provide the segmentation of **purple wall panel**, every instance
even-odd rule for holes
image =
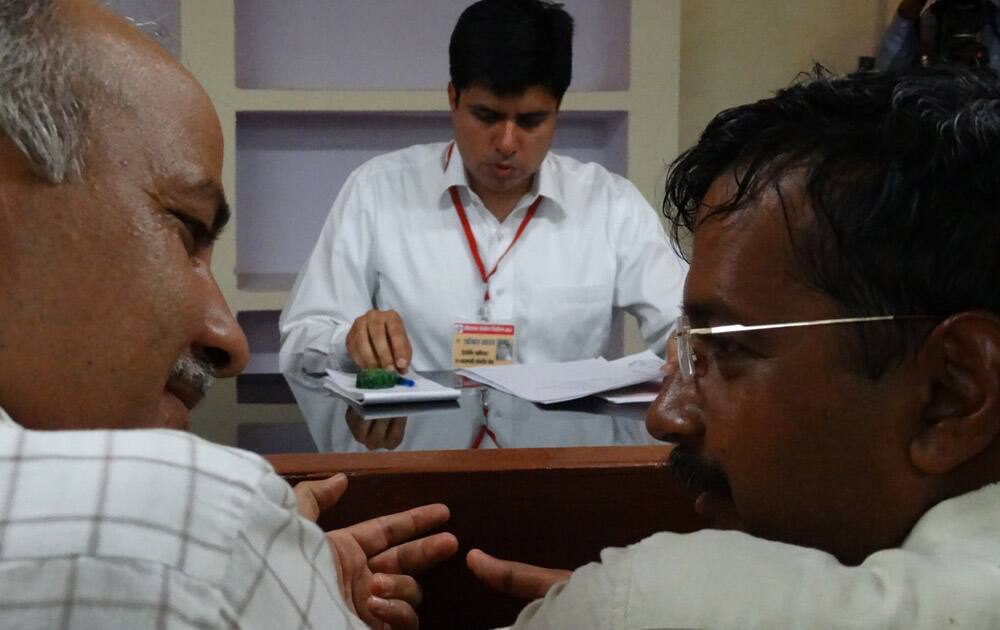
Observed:
[[[448,80],[447,45],[457,17],[472,0],[235,0],[236,20],[236,85],[245,88],[341,89],[345,90],[384,89],[443,89]],[[571,90],[598,91],[628,89],[629,83],[630,0],[564,0],[564,4],[576,21],[574,78]]]
[[[339,189],[351,171],[373,156],[417,143],[450,140],[451,127],[446,113],[272,113],[244,112],[237,115],[237,270],[240,288],[263,290],[287,290],[307,257]],[[625,174],[627,161],[627,115],[623,112],[563,112],[553,146],[555,151],[586,161],[597,161],[616,173]]]

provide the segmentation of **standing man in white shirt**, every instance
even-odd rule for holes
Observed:
[[[560,5],[540,0],[482,0],[464,10],[453,32],[449,48],[451,76],[448,92],[455,141],[407,148],[369,161],[347,178],[281,317],[283,366],[295,355],[305,369],[385,367],[428,370],[497,363],[563,361],[602,356],[616,343],[624,311],[636,315],[645,344],[660,353],[675,317],[686,266],[671,250],[655,212],[631,183],[595,164],[586,164],[549,152],[562,99],[571,79],[573,20]]]
[[[319,628],[416,628],[420,588],[408,574],[453,553],[458,543],[447,533],[404,544],[406,539],[449,518],[445,505],[426,506],[325,534],[311,521],[336,502],[347,486],[344,475],[291,489],[260,456],[210,443],[181,431],[214,376],[230,377],[245,367],[248,347],[211,274],[212,244],[230,217],[220,183],[223,155],[221,127],[207,94],[175,60],[123,20],[90,0],[5,0],[0,7],[0,349],[0,628],[22,630],[50,628]]]
[[[727,110],[712,120],[697,144],[674,164],[665,190],[676,232],[694,232],[691,265],[684,292],[685,317],[678,325],[678,356],[646,418],[652,436],[677,444],[669,457],[672,473],[700,493],[695,507],[713,526],[692,534],[659,533],[624,549],[606,549],[597,561],[568,574],[500,561],[475,550],[467,558],[472,569],[491,584],[538,597],[520,616],[515,628],[912,629],[1000,629],[1000,148],[1000,86],[995,73],[943,69],[909,74],[865,73],[845,78],[817,77],[759,102]]]

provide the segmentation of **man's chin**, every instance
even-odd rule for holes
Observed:
[[[707,521],[712,529],[731,529],[740,530],[742,527],[735,503],[730,495],[721,495],[710,491],[706,491],[699,494],[695,502],[695,511],[699,516]]]

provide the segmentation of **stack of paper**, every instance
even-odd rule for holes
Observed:
[[[663,360],[651,352],[646,352],[611,361],[600,358],[561,363],[535,364],[519,364],[461,369],[456,372],[473,380],[529,401],[546,404],[571,400],[660,378]]]
[[[411,386],[399,385],[384,389],[361,389],[354,386],[358,374],[329,369],[324,382],[325,387],[335,393],[363,405],[370,404],[408,403],[432,401],[457,400],[460,395],[460,390],[445,387],[412,371],[407,373],[406,377],[415,383]]]

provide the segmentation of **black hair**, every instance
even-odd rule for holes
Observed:
[[[456,90],[460,91],[473,85],[481,85],[499,96],[516,96],[535,86],[545,87],[559,103],[571,82],[573,18],[557,3],[540,0],[482,0],[465,9],[459,18],[449,43],[450,79]]]
[[[766,188],[780,192],[783,180],[796,181],[811,213],[807,227],[788,227],[799,264],[798,276],[839,303],[845,316],[890,315],[929,315],[938,318],[975,309],[1000,314],[1000,82],[995,71],[941,68],[832,77],[819,66],[808,76],[769,99],[723,111],[712,120],[695,146],[682,154],[669,169],[664,208],[676,242],[712,215],[751,210]],[[907,354],[927,328],[915,320],[849,327],[857,369],[875,379]],[[737,191],[725,203],[698,212],[708,189],[718,177],[732,177]]]

